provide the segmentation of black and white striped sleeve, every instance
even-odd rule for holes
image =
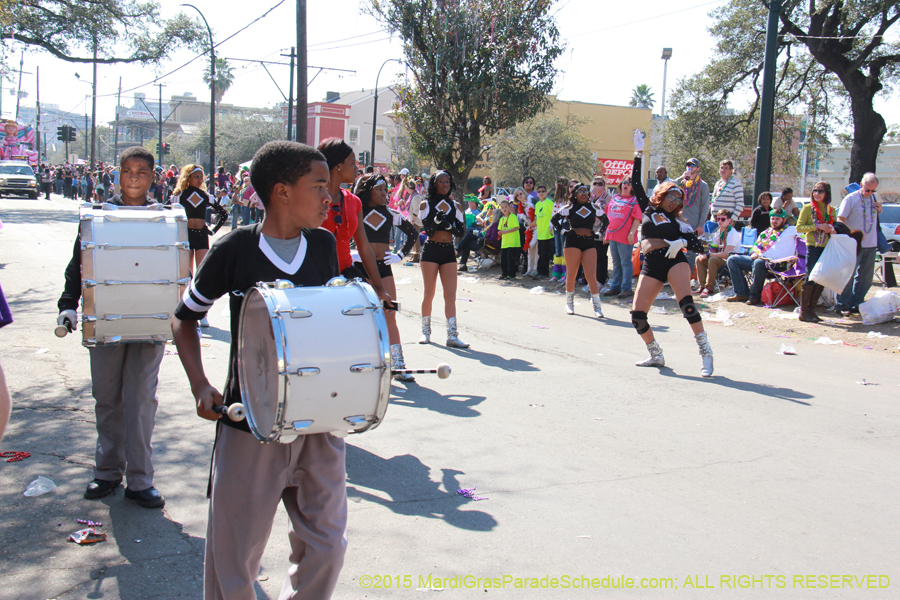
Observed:
[[[214,244],[198,268],[189,285],[186,289],[175,311],[175,316],[181,320],[199,320],[203,318],[216,300],[230,291],[231,280],[229,273],[234,273],[233,263],[229,269],[228,250],[234,246],[235,239],[223,239]]]

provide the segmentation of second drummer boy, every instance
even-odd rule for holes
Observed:
[[[328,214],[330,199],[327,190],[329,171],[324,157],[316,149],[295,142],[277,141],[266,144],[255,155],[250,172],[251,182],[264,205],[266,214],[262,223],[232,231],[215,243],[198,269],[176,312],[172,323],[175,342],[190,383],[199,417],[219,422],[213,457],[204,575],[204,599],[255,600],[254,584],[279,501],[283,503],[290,520],[290,565],[280,598],[330,599],[344,561],[347,506],[345,483],[345,441],[328,433],[298,436],[291,444],[261,444],[250,432],[245,421],[233,422],[212,411],[213,406],[241,401],[236,360],[238,328],[243,293],[259,281],[289,280],[296,285],[317,286],[338,275],[334,235],[318,228]],[[217,298],[229,293],[231,316],[231,351],[229,371],[223,396],[208,380],[203,369],[197,324]]]

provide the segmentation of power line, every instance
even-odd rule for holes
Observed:
[[[375,31],[346,38],[317,43],[312,44],[308,44],[307,48],[312,47],[326,45],[340,42],[347,41],[381,33],[384,33],[382,29],[377,31]]]
[[[607,27],[597,30],[569,36],[569,39],[590,35],[614,29],[665,17],[710,5],[723,3],[725,0],[713,0],[713,1],[677,10],[670,12],[651,16],[646,18]]]
[[[325,48],[320,48],[308,50],[308,52],[324,51],[329,50],[346,48],[361,45],[380,42],[390,40],[394,36],[388,36],[388,37],[372,40],[360,42],[353,44],[347,44]]]

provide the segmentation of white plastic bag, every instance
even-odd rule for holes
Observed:
[[[838,293],[841,293],[853,274],[856,266],[856,241],[848,235],[838,234],[832,234],[826,246],[810,275],[810,279],[814,282]]]
[[[42,476],[39,476],[28,485],[24,493],[25,496],[38,496],[53,490],[58,486],[51,480]]]
[[[876,293],[873,298],[859,305],[860,313],[863,319],[863,323],[869,325],[890,322],[900,311],[900,295],[890,291],[883,290]]]

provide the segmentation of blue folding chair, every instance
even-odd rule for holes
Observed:
[[[741,231],[742,236],[741,243],[741,247],[733,252],[733,254],[737,254],[746,255],[750,253],[750,250],[756,241],[758,234],[755,228],[744,227]]]

